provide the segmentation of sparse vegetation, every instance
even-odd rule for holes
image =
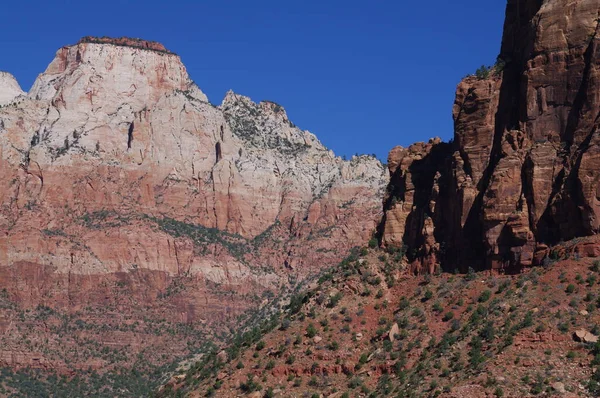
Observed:
[[[288,388],[332,393],[320,372],[345,363],[346,384],[335,373],[327,376],[337,387],[342,386],[362,394],[385,394],[393,391],[400,396],[416,391],[426,395],[448,390],[478,373],[494,369],[501,352],[507,367],[516,366],[533,353],[514,346],[516,339],[527,338],[532,332],[543,333],[553,328],[563,333],[586,324],[583,317],[548,311],[554,305],[552,300],[560,299],[578,311],[582,302],[595,305],[598,298],[590,291],[589,274],[581,279],[581,284],[568,294],[565,284],[548,284],[549,274],[559,276],[560,267],[542,268],[526,272],[517,277],[491,277],[471,270],[462,278],[449,275],[423,276],[390,285],[376,278],[387,272],[389,257],[372,248],[367,254],[359,250],[341,263],[339,267],[325,272],[319,278],[318,289],[293,296],[286,317],[289,323],[272,333],[268,359],[246,355],[244,360],[261,364],[266,373],[262,385],[275,388],[269,370],[302,367],[311,369],[311,375],[303,383],[290,376]],[[584,357],[574,355],[578,350],[574,347],[564,350],[559,347],[545,348],[536,354],[555,361],[560,358],[577,362]],[[540,378],[533,371],[527,381],[519,381],[529,394],[542,394],[548,386],[548,377]],[[501,385],[490,376],[484,386],[489,395],[499,397],[516,393],[510,383]],[[379,377],[372,381],[355,376],[362,372],[371,371],[388,363],[392,364],[392,374],[388,377]],[[357,286],[356,291],[340,288],[343,286]],[[419,358],[410,367],[408,358]],[[374,293],[364,294],[374,286],[378,286]],[[348,358],[347,353],[355,350],[356,354]],[[562,274],[563,279],[576,277]],[[394,324],[398,330],[391,334]],[[303,342],[301,336],[309,341]]]

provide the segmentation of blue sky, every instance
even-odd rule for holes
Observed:
[[[499,51],[506,0],[462,0],[454,3],[447,0],[411,1],[385,0],[320,0],[288,1],[254,0],[126,1],[106,0],[99,2],[60,0],[10,1],[2,6],[3,22],[0,26],[0,44],[3,56],[0,60],[0,69],[13,73],[27,91],[37,75],[45,69],[59,47],[74,43],[84,35],[137,37],[158,41],[181,56],[191,76],[214,104],[219,104],[228,89],[249,96],[256,101],[271,100],[283,105],[294,123],[314,133],[337,154],[374,153],[384,161],[392,147],[439,136],[446,140],[452,137],[451,111],[456,87],[461,78],[483,64],[493,63]]]

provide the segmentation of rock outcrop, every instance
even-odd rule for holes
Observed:
[[[28,309],[43,305],[68,313],[111,303],[123,308],[110,285],[127,286],[131,298],[158,307],[174,282],[184,278],[186,287],[174,302],[177,310],[161,317],[202,327],[218,321],[223,328],[247,308],[256,308],[261,301],[247,299],[268,290],[277,291],[302,281],[304,277],[336,262],[348,250],[369,240],[381,214],[381,197],[389,180],[380,162],[371,156],[357,156],[346,162],[325,148],[312,134],[291,124],[282,106],[269,102],[253,103],[249,98],[229,92],[221,106],[213,106],[189,77],[179,58],[159,44],[133,39],[85,38],[75,45],[63,47],[26,96],[13,102],[20,93],[12,78],[2,76],[0,92],[14,104],[0,109],[0,280],[10,301]],[[18,351],[18,335],[13,345],[6,344],[0,350]],[[131,313],[133,306],[122,310],[135,319],[147,315]]]
[[[174,54],[166,48],[163,44],[157,42],[144,40],[138,38],[120,37],[122,38],[100,37],[86,36],[79,40],[78,44],[87,43],[107,44],[111,44],[117,46],[123,46],[143,49],[155,51],[165,53]]]
[[[397,148],[390,153],[391,184],[386,197],[384,221],[381,228],[382,244],[404,248],[416,272],[432,271],[438,265],[448,269],[458,268],[495,269],[513,273],[533,263],[539,252],[558,242],[598,233],[600,224],[600,138],[598,134],[600,106],[598,31],[599,6],[596,0],[564,1],[508,0],[504,35],[498,65],[487,75],[468,77],[459,84],[453,113],[455,124],[454,141],[448,144],[433,142],[415,145],[407,149]]]

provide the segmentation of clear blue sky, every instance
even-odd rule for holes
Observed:
[[[403,145],[437,136],[448,139],[452,136],[451,112],[456,85],[465,74],[472,73],[480,64],[492,64],[499,51],[506,0],[415,1],[395,0],[306,0],[302,1],[242,0],[117,1],[23,0],[3,3],[0,30],[0,69],[13,73],[27,91],[37,75],[45,69],[59,47],[76,42],[81,36],[129,36],[158,41],[181,56],[191,76],[214,103],[219,104],[228,88],[257,100],[268,99],[283,105],[295,124],[314,133],[337,154],[374,153],[384,161],[393,145]]]

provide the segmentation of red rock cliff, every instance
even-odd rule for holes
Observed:
[[[599,4],[597,0],[563,1],[509,0],[500,57],[502,70],[487,77],[468,77],[459,84],[453,111],[455,124],[454,141],[450,144],[432,142],[391,151],[389,160],[391,180],[385,202],[385,215],[381,228],[383,245],[404,246],[415,271],[433,270],[440,265],[448,269],[458,268],[499,269],[511,272],[532,264],[536,252],[560,241],[598,233],[600,225],[600,137],[598,133],[600,109],[598,30]]]

